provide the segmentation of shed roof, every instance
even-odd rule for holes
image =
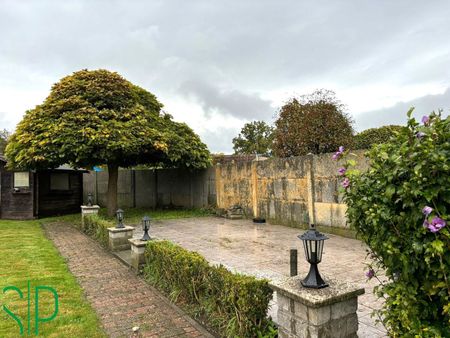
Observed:
[[[75,169],[65,164],[53,169],[53,170],[68,171],[78,171],[87,172],[87,170],[85,169]],[[7,163],[7,159],[1,154],[0,155],[0,162],[2,162]]]

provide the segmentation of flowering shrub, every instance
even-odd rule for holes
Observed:
[[[344,192],[344,200],[348,207],[347,213],[348,221],[363,241],[368,245],[373,264],[365,275],[369,278],[376,277],[381,283],[375,290],[379,297],[384,297],[384,306],[377,312],[391,337],[450,337],[450,233],[448,223],[450,219],[450,118],[442,119],[439,113],[424,117],[421,124],[411,117],[412,109],[408,112],[409,124],[388,142],[371,148],[367,153],[371,166],[367,172],[361,173],[353,169],[355,162],[350,158],[340,170]],[[348,154],[340,149],[334,156],[337,160]]]

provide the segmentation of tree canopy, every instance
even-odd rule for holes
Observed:
[[[171,116],[160,111],[163,106],[154,95],[144,89],[132,84],[117,73],[104,70],[81,70],[63,78],[53,86],[49,95],[42,104],[28,111],[12,136],[6,150],[9,166],[16,168],[53,168],[63,164],[69,164],[75,167],[89,167],[106,164],[110,173],[109,185],[114,185],[114,179],[110,177],[117,174],[117,168],[145,164],[170,167],[181,166],[192,168],[204,168],[210,165],[210,156],[206,146],[194,132],[186,124],[173,121]],[[115,199],[110,192],[107,199]]]
[[[317,90],[311,94],[291,99],[280,109],[275,125],[276,127],[274,139],[274,152],[276,156],[282,157],[299,156],[311,153],[317,154],[322,153],[331,152],[340,146],[348,147],[352,145],[353,139],[353,133],[352,122],[349,116],[345,111],[344,107],[337,99],[334,92],[327,90]]]
[[[266,122],[262,121],[254,121],[249,123],[246,123],[237,137],[233,138],[233,148],[236,154],[258,154],[268,156],[272,153],[273,133],[273,127],[269,126]]]
[[[394,136],[399,132],[405,127],[397,125],[388,125],[377,128],[371,128],[363,131],[355,135],[354,140],[354,144],[353,149],[368,149],[372,147],[372,145],[386,143],[390,138]]]
[[[0,154],[3,154],[5,150],[8,140],[10,136],[10,132],[6,129],[2,129],[4,130],[0,130]]]

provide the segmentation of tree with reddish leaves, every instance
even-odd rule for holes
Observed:
[[[311,153],[315,154],[332,152],[340,146],[347,148],[351,147],[353,142],[353,132],[352,121],[350,117],[345,111],[345,107],[337,98],[333,91],[321,89],[315,91],[311,94],[302,96],[298,98],[291,98],[286,104],[281,107],[275,125],[276,127],[274,139],[274,152],[276,156],[281,157],[299,156]]]

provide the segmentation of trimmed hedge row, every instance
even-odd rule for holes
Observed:
[[[397,125],[388,125],[376,128],[371,128],[363,131],[359,133],[354,136],[354,142],[353,149],[369,149],[375,144],[382,144],[387,142],[394,136],[405,128],[405,127]]]
[[[104,219],[97,215],[84,215],[84,225],[81,223],[80,230],[100,243],[104,247],[108,248],[109,240],[109,236],[107,228],[110,227],[114,227],[114,224]]]
[[[212,266],[198,253],[189,251],[168,241],[149,241],[146,248],[145,257],[144,276],[148,282],[165,292],[172,300],[186,304],[193,309],[194,315],[206,320],[211,327],[223,337],[274,337],[276,333],[272,322],[267,317],[267,312],[272,295],[272,291],[268,285],[268,280],[259,280],[254,277],[233,273],[222,266]]]

